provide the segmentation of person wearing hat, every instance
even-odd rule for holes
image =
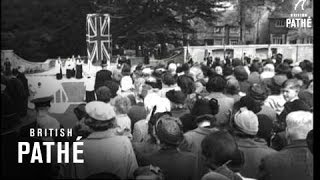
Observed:
[[[102,69],[97,72],[96,73],[95,84],[94,89],[96,90],[105,83],[105,81],[113,80],[112,79],[112,72],[107,69],[107,61],[105,60],[104,59],[101,63],[101,65]]]
[[[106,172],[112,173],[118,176],[122,179],[134,178],[133,173],[138,167],[135,155],[130,141],[128,137],[120,135],[117,132],[116,124],[115,120],[116,114],[113,107],[110,104],[98,101],[93,101],[86,104],[85,109],[87,115],[84,122],[92,131],[90,135],[86,138],[81,140],[84,144],[83,149],[83,153],[81,159],[84,159],[84,163],[73,163],[72,165],[76,170],[71,173],[72,178],[78,178],[83,179],[91,175]]]
[[[263,71],[260,75],[261,80],[269,78],[272,78],[275,74],[275,68],[273,64],[271,63],[267,63],[269,64],[265,64],[263,67]]]
[[[267,115],[274,123],[277,119],[277,115],[276,111],[272,108],[268,106],[267,107],[264,103],[267,98],[269,94],[269,89],[263,84],[258,84],[254,83],[256,84],[252,84],[249,89],[247,95],[253,98],[261,108],[261,110],[256,114],[263,114]]]
[[[169,116],[163,116],[158,119],[155,125],[153,132],[158,142],[160,142],[160,150],[145,156],[146,165],[151,164],[159,167],[164,173],[165,179],[197,179],[197,172],[198,174],[197,165],[197,161],[196,157],[193,153],[181,151],[178,150],[178,146],[181,142],[183,140],[183,136],[182,125],[179,119]]]
[[[31,179],[35,178],[46,179],[50,179],[54,178],[53,169],[53,163],[55,163],[56,158],[54,153],[56,146],[52,146],[51,149],[52,155],[51,159],[51,163],[40,163],[36,161],[33,163],[29,163],[33,156],[32,153],[27,154],[23,155],[23,159],[22,163],[18,163],[17,156],[18,142],[27,142],[33,147],[35,142],[39,143],[39,149],[41,157],[45,162],[45,157],[50,156],[47,153],[46,148],[43,144],[43,142],[54,141],[56,142],[65,140],[64,138],[56,137],[51,137],[47,136],[41,137],[35,133],[35,136],[31,136],[30,131],[32,129],[36,132],[40,129],[49,128],[53,128],[60,129],[61,127],[59,122],[48,114],[47,110],[50,105],[51,97],[40,97],[42,98],[37,98],[32,101],[36,107],[36,111],[35,121],[28,124],[23,123],[22,127],[18,128],[18,131],[11,131],[11,136],[14,132],[15,136],[10,138],[10,143],[5,143],[6,147],[3,149],[5,154],[3,161],[3,164],[6,168],[6,173],[2,176],[13,178],[27,178]],[[7,141],[6,136],[2,135],[3,140]]]
[[[275,152],[276,151],[268,147],[267,142],[263,139],[256,136],[259,130],[259,123],[257,115],[253,112],[249,110],[245,107],[242,107],[234,116],[233,126],[234,125],[233,133],[240,150],[244,153],[244,164],[240,172],[243,175],[250,178],[257,178],[258,169],[261,159],[266,156]]]
[[[311,180],[315,178],[313,177],[314,171],[314,158],[308,147],[306,139],[308,134],[313,128],[313,114],[309,112],[305,111],[296,111],[289,113],[286,117],[286,121],[287,127],[285,131],[285,136],[288,142],[288,144],[283,149],[278,152],[269,155],[263,158],[260,165],[258,178],[260,179],[281,180],[285,179],[296,180]]]
[[[173,116],[174,117],[179,118],[184,114],[188,113],[189,111],[185,105],[185,101],[187,97],[188,96],[181,91],[179,91],[171,90],[166,93],[166,97],[170,100],[171,104],[171,112]]]
[[[213,99],[210,100],[206,99],[197,99],[194,106],[193,113],[196,114],[194,121],[197,125],[197,128],[184,133],[184,139],[180,145],[179,148],[182,150],[195,153],[197,157],[198,163],[198,167],[199,171],[198,178],[199,180],[206,172],[207,174],[208,170],[204,165],[203,159],[201,157],[202,150],[201,147],[201,143],[204,138],[212,132],[220,130],[219,129],[219,128],[216,124],[216,120],[215,115],[219,110],[219,105],[217,100],[213,98]],[[198,112],[195,112],[196,107],[198,110]]]

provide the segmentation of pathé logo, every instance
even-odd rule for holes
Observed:
[[[297,8],[299,5],[300,3],[301,5],[301,9],[304,10],[304,4],[305,4],[307,0],[300,0],[295,4],[295,8],[293,9],[297,10]]]

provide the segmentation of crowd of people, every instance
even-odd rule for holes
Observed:
[[[107,62],[101,61],[102,70],[97,72],[93,81],[86,86],[86,102],[77,106],[74,111],[78,121],[73,128],[75,138],[54,138],[50,140],[75,142],[78,135],[84,143],[82,157],[85,163],[52,163],[48,170],[42,170],[35,173],[29,169],[25,175],[36,176],[41,174],[45,177],[85,179],[95,178],[108,179],[198,179],[206,180],[275,179],[313,179],[313,63],[307,60],[296,63],[289,59],[280,58],[263,60],[246,58],[245,59],[229,58],[222,60],[218,58],[210,59],[206,58],[200,63],[189,62],[184,64],[170,62],[153,66],[142,64],[132,66],[124,62],[112,71],[108,70]],[[50,117],[48,110],[51,98],[33,99],[37,113],[36,122],[31,126],[38,128],[64,128],[57,119]],[[3,90],[3,80],[1,84],[1,97],[9,86]],[[19,138],[28,136],[20,132]],[[50,141],[49,139],[39,138],[43,141]],[[22,81],[19,86],[24,87]]]

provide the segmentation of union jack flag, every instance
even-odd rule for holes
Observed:
[[[107,60],[108,64],[110,60],[110,56],[108,52],[108,49],[110,49],[111,40],[110,39],[110,16],[107,14],[87,14],[87,32],[86,36],[87,48],[88,61],[92,62],[90,63],[100,62],[103,60]]]

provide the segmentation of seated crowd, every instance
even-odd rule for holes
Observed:
[[[86,103],[75,107],[74,112],[78,120],[73,129],[75,138],[64,139],[58,138],[51,140],[75,142],[77,136],[82,136],[84,163],[52,163],[45,177],[84,179],[96,178],[107,179],[161,179],[206,180],[277,179],[281,180],[290,179],[313,179],[313,63],[305,59],[297,64],[288,59],[274,61],[257,59],[244,61],[235,58],[226,62],[216,59],[212,62],[178,64],[174,62],[152,66],[141,64],[134,66],[124,63],[120,65],[112,72],[107,69],[107,62],[102,62],[102,70],[97,71],[94,86],[86,91]],[[33,101],[35,105],[37,120],[33,126],[39,128],[63,128],[57,120],[48,115],[49,103],[42,103],[37,99]],[[10,98],[11,89],[1,82],[1,96]],[[24,138],[23,127],[18,136]],[[16,78],[15,71],[8,79]],[[29,171],[26,176],[37,176]],[[51,141],[43,138],[42,141]]]

